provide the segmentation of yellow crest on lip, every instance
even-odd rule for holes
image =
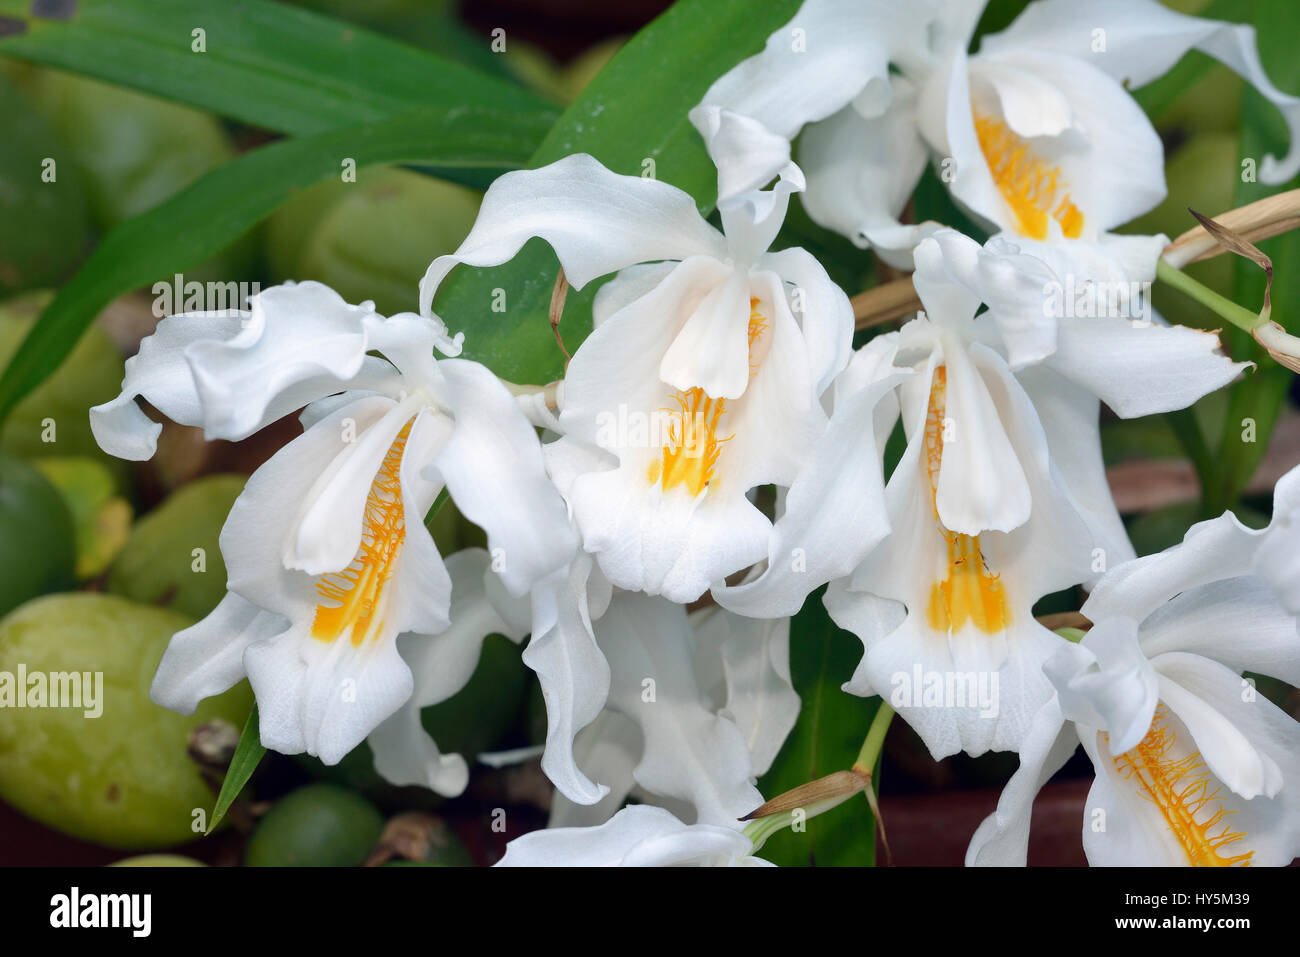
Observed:
[[[663,445],[660,457],[651,463],[647,471],[647,480],[651,485],[659,484],[665,492],[682,485],[693,498],[713,483],[722,445],[732,436],[719,437],[717,433],[722,418],[727,412],[726,399],[712,397],[697,387],[672,396],[678,408],[662,410],[668,413],[667,442]],[[751,297],[748,339],[750,348],[767,327],[767,320],[758,310],[759,300]],[[751,375],[758,370],[751,356]]]
[[[366,501],[361,542],[353,562],[343,571],[321,576],[316,590],[322,601],[316,608],[311,630],[312,638],[329,643],[346,634],[354,647],[359,647],[382,629],[385,591],[405,538],[404,510],[400,477],[400,466],[412,423],[408,421],[391,444],[374,478]]]
[[[947,632],[959,630],[968,624],[987,634],[999,633],[1010,625],[1011,617],[1005,590],[997,575],[990,570],[982,554],[979,537],[951,532],[937,518],[937,482],[943,454],[946,404],[946,368],[940,365],[934,371],[925,426],[923,466],[930,487],[932,506],[937,526],[947,545],[947,564],[945,577],[932,583],[926,610],[927,624],[936,631]]]
[[[1135,748],[1112,759],[1121,777],[1135,785],[1140,795],[1155,805],[1193,867],[1249,866],[1254,850],[1238,854],[1223,854],[1227,847],[1245,839],[1245,832],[1234,831],[1224,819],[1234,812],[1224,809],[1220,788],[1211,789],[1210,775],[1199,752],[1193,751],[1179,760],[1171,756],[1176,740],[1166,706],[1162,703],[1157,707],[1150,730]]]
[[[1054,219],[1059,223],[1064,237],[1073,239],[1081,236],[1084,223],[1083,213],[1071,200],[1059,168],[1050,165],[1034,154],[1028,143],[1001,121],[977,112],[973,116],[977,138],[997,188],[1016,216],[1022,234],[1036,240],[1047,240],[1049,219]]]

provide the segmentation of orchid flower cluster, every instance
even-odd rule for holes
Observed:
[[[501,864],[761,864],[759,832],[742,821],[765,801],[754,783],[772,764],[801,711],[789,670],[790,618],[821,586],[829,616],[863,642],[863,658],[843,691],[886,699],[936,757],[1015,750],[1021,767],[970,845],[968,864],[1024,864],[1033,795],[1082,743],[1097,771],[1080,830],[1092,864],[1285,864],[1300,852],[1300,726],[1254,690],[1247,671],[1300,684],[1300,469],[1278,484],[1271,526],[1255,532],[1228,515],[1196,526],[1170,551],[1137,559],[1105,479],[1098,431],[1101,402],[1123,418],[1182,409],[1241,375],[1214,335],[1133,313],[1075,316],[1043,307],[1048,287],[1150,281],[1167,238],[1112,233],[1165,196],[1162,144],[1127,90],[1159,76],[1191,48],[1226,62],[1282,111],[1293,139],[1290,155],[1263,163],[1262,179],[1281,183],[1300,169],[1300,101],[1276,90],[1261,70],[1250,29],[1176,14],[1151,0],[1037,0],[1008,28],[967,53],[982,1],[809,0],[760,52],[720,78],[690,115],[718,169],[718,229],[686,193],[663,181],[614,173],[586,154],[496,179],[463,245],[432,263],[419,286],[419,312],[383,316],[312,281],[264,290],[245,313],[171,315],[129,361],[120,397],[90,411],[98,443],[125,459],[149,458],[160,430],[134,399],[215,439],[239,440],[299,408],[303,431],[252,475],[220,534],[229,592],[210,616],[174,636],[152,684],[155,702],[183,713],[247,676],[256,695],[264,745],[334,763],[367,739],[384,778],[456,796],[469,781],[465,756],[443,753],[420,725],[420,709],[453,696],[470,678],[487,634],[519,641],[545,695],[548,728],[540,765],[557,789],[549,828],[513,840]],[[536,236],[550,245],[575,289],[605,278],[592,303],[594,328],[551,388],[519,389],[459,353],[473,316],[438,316],[435,293],[455,266],[498,267]],[[854,307],[811,253],[799,248],[772,249],[794,195],[816,222],[911,273],[922,310],[854,351]],[[937,223],[902,224],[902,212],[927,162],[941,168],[954,201],[993,234],[984,244]],[[899,674],[991,676],[997,707],[896,695]],[[423,520],[446,497],[487,535],[487,547],[441,556]],[[1041,596],[1077,585],[1090,589],[1083,640],[1048,629],[1032,613]],[[899,426],[906,446],[886,475],[884,444]]]

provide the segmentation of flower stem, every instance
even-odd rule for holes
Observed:
[[[1177,289],[1213,311],[1219,316],[1249,333],[1268,320],[1267,316],[1258,315],[1207,287],[1168,263],[1163,258],[1157,262],[1157,279]]]
[[[874,769],[885,739],[889,727],[895,714],[894,709],[882,699],[880,705],[873,719],[853,767],[853,769],[870,775],[874,773]]]

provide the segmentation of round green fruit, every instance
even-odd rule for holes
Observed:
[[[388,314],[417,309],[418,283],[430,261],[455,249],[467,234],[477,214],[480,196],[470,189],[400,168],[371,167],[358,170],[356,183],[333,182],[312,187],[288,202],[272,217],[267,230],[267,257],[276,280],[317,280],[328,283],[350,302],[373,300],[380,311]]]
[[[51,483],[35,469],[22,461],[0,454],[0,617],[31,598],[69,586],[73,583],[76,552],[73,520],[63,499]]]
[[[207,867],[205,863],[192,858],[180,855],[164,854],[152,854],[131,857],[113,863],[107,866],[114,867]]]
[[[166,606],[195,618],[205,617],[226,594],[226,570],[219,546],[220,531],[247,479],[236,474],[204,477],[184,485],[136,523],[109,574],[107,590],[143,603]]]
[[[353,791],[327,783],[315,783],[298,789],[275,803],[258,824],[245,849],[245,864],[249,866],[356,866],[363,863],[382,833],[384,820],[374,805]]]
[[[91,230],[89,210],[84,181],[75,159],[45,119],[35,112],[8,79],[0,76],[0,117],[4,117],[4,147],[0,151],[0,264],[0,295],[58,283],[69,275],[88,248]]]
[[[71,152],[86,181],[92,215],[102,231],[149,210],[237,155],[234,145],[220,122],[208,113],[87,77],[55,70],[43,70],[34,85],[37,104]],[[186,278],[222,280],[247,278],[256,252],[256,238],[251,236],[236,241],[215,259],[186,272]]]
[[[193,716],[179,715],[156,706],[148,694],[158,661],[172,635],[193,622],[170,610],[143,606],[115,596],[92,593],[47,596],[27,603],[0,622],[0,701],[8,701],[0,728],[0,798],[21,812],[65,834],[110,847],[144,850],[168,847],[200,836],[215,796],[186,752],[190,730],[217,717],[240,726],[251,708],[252,696],[245,681],[221,695],[201,702]],[[67,676],[78,674],[83,688],[79,707],[17,707],[4,696],[26,690],[26,703],[33,703],[33,676]],[[27,688],[18,687],[18,675],[26,674]]]

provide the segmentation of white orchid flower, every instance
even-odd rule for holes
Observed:
[[[557,789],[549,827],[511,841],[501,866],[610,865],[759,864],[741,818],[763,803],[753,778],[767,770],[798,716],[799,698],[790,683],[788,665],[789,620],[761,621],[737,617],[715,607],[693,613],[660,597],[616,591],[603,616],[594,622],[594,635],[613,675],[605,708],[573,741],[573,759],[608,791],[596,802],[584,805]],[[629,796],[642,803],[623,807]]]
[[[575,815],[572,820],[600,820],[625,800],[634,787],[656,803],[669,805],[704,822],[734,822],[761,804],[763,799],[753,784],[756,773],[746,732],[765,737],[753,724],[743,732],[730,713],[713,706],[697,673],[696,642],[685,609],[662,598],[616,591],[603,614],[591,624],[598,652],[608,664],[610,680],[601,713],[576,736],[573,760],[582,764],[582,773],[596,777],[602,789],[596,802],[583,794],[570,794],[563,775],[556,782],[561,794],[576,804],[597,805],[601,809]],[[751,651],[766,656],[772,651],[761,642],[755,642]]]
[[[1283,183],[1300,171],[1300,99],[1277,91],[1260,67],[1253,28],[1181,15],[1152,0],[1036,0],[1002,33],[986,36],[976,54],[967,52],[984,0],[894,2],[890,0],[807,0],[790,22],[770,36],[765,49],[719,79],[690,116],[703,135],[714,138],[742,122],[718,120],[724,110],[741,115],[746,132],[743,153],[722,142],[713,151],[732,153],[721,165],[723,198],[770,180],[790,159],[790,143],[803,130],[798,160],[809,176],[805,205],[813,219],[904,267],[910,250],[934,225],[902,226],[897,219],[930,157],[957,202],[995,232],[1003,231],[1022,240],[1073,244],[1082,256],[1125,255],[1110,231],[1155,206],[1165,195],[1162,146],[1150,122],[1128,93],[1167,72],[1186,51],[1196,49],[1226,63],[1282,111],[1292,135],[1287,158],[1265,157],[1258,174],[1265,183]]]
[[[578,803],[560,787],[552,806],[550,827],[604,824],[628,798],[667,807],[688,818],[730,825],[763,802],[751,781],[768,770],[797,719],[800,703],[789,674],[789,619],[761,620],[740,617],[715,607],[687,613],[667,600],[617,592],[604,616],[594,623],[594,635],[614,675],[603,711],[575,737],[573,757],[583,774],[609,788],[597,803]]]
[[[239,439],[303,404],[304,431],[252,475],[225,522],[220,541],[228,572],[228,595],[206,619],[174,636],[156,674],[151,694],[159,704],[184,713],[248,675],[258,700],[262,743],[284,753],[306,752],[335,763],[411,697],[414,679],[395,642],[399,634],[439,635],[449,628],[451,581],[423,518],[445,486],[463,514],[485,529],[505,588],[518,596],[569,560],[575,546],[562,502],[546,475],[537,436],[506,389],[485,367],[461,359],[434,360],[433,349],[459,351],[440,322],[411,314],[381,317],[369,305],[351,306],[322,284],[270,288],[253,299],[251,314],[183,314],[165,319],[128,365],[122,396],[90,412],[98,441],[107,451],[137,459],[152,454],[158,428],[133,404],[140,394],[176,422],[203,426],[210,438]]]
[[[511,841],[503,858],[496,866],[506,867],[609,866],[640,867],[685,866],[773,866],[768,862],[753,856],[753,844],[740,828],[707,823],[685,824],[666,809],[647,805],[634,805],[622,809],[605,823],[595,827],[550,828],[531,832]]]
[[[792,614],[814,588],[831,580],[825,603],[837,622],[863,639],[867,654],[847,690],[890,699],[936,755],[1015,748],[1051,691],[1040,667],[1060,641],[1033,619],[1031,608],[1042,595],[1086,581],[1133,554],[1105,482],[1097,430],[1098,390],[1128,413],[1167,403],[1184,404],[1235,375],[1238,368],[1216,353],[1217,339],[1211,335],[1114,319],[1053,317],[1043,309],[1045,285],[1056,277],[1046,264],[995,238],[985,248],[952,230],[942,230],[918,244],[914,281],[926,311],[897,332],[879,336],[858,352],[836,384],[834,413],[822,440],[790,491],[772,537],[765,574],[745,584],[714,590],[720,605],[742,614],[763,617]],[[881,449],[900,411],[909,445],[882,493],[879,464]],[[965,684],[971,692],[982,681],[987,702],[924,704],[923,684]]]
[[[421,722],[421,710],[451,698],[468,684],[478,664],[485,638],[499,633],[519,644],[531,628],[528,598],[511,596],[492,567],[492,559],[484,549],[470,548],[446,557],[446,566],[452,585],[448,628],[438,635],[404,634],[397,638],[398,651],[414,676],[414,690],[401,707],[368,736],[376,771],[393,785],[421,785],[449,798],[461,794],[468,784],[469,770],[464,755],[442,753]]]
[[[1287,865],[1300,851],[1300,726],[1255,690],[1243,670],[1269,675],[1294,684],[1300,681],[1300,637],[1295,616],[1276,601],[1264,581],[1252,572],[1267,534],[1247,529],[1229,514],[1192,527],[1180,546],[1115,567],[1095,588],[1082,611],[1095,624],[1079,645],[1066,645],[1046,666],[1057,692],[1039,713],[1021,751],[1021,766],[1005,789],[996,812],[981,824],[968,851],[967,864],[1024,864],[1033,796],[1082,743],[1097,770],[1082,825],[1084,849],[1093,865],[1169,865],[1188,866]]]
[[[552,474],[570,504],[584,546],[613,585],[686,602],[765,555],[770,522],[746,495],[763,484],[790,485],[826,420],[818,400],[849,357],[853,324],[851,304],[811,255],[800,249],[767,252],[783,220],[790,190],[802,187],[798,168],[788,166],[773,191],[748,193],[721,207],[725,235],[703,220],[689,194],[656,180],[613,174],[588,155],[575,155],[538,170],[507,173],[489,188],[472,232],[454,254],[436,259],[421,283],[421,309],[428,314],[436,288],[455,263],[492,267],[507,260],[531,237],[540,236],[554,248],[569,282],[579,288],[601,275],[620,273],[596,295],[595,328],[568,365],[558,425],[564,435],[545,450]]]

